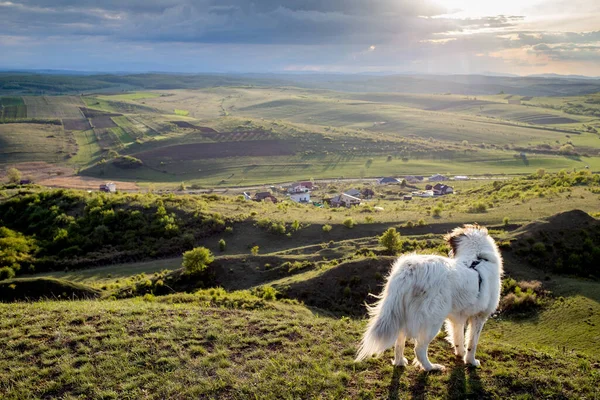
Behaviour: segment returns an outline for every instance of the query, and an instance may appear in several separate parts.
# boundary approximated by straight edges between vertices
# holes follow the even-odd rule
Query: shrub
[[[222,252],[224,252],[226,248],[226,243],[224,239],[220,239],[218,243],[219,245],[219,250]]]
[[[543,303],[542,298],[546,293],[542,286],[541,282],[537,281],[517,281],[511,278],[503,279],[502,286],[502,297],[498,308],[504,313],[513,313],[522,314],[529,313],[538,309]]]
[[[432,213],[434,217],[441,217],[442,208],[438,206],[437,206],[432,209]]]
[[[544,255],[546,252],[546,247],[544,243],[540,242],[537,242],[533,244],[532,249],[533,253],[537,254],[538,255]]]
[[[326,233],[327,233],[331,231],[332,230],[332,226],[327,224],[325,224],[324,226],[323,224],[322,231]]]
[[[419,219],[417,223],[418,226],[424,226],[425,224],[425,220],[423,219]]]
[[[251,294],[255,296],[269,301],[271,300],[275,300],[279,292],[276,289],[269,285],[264,285],[251,290]]]
[[[348,218],[343,221],[343,225],[350,229],[357,225],[356,220],[355,222],[352,218]]]
[[[13,269],[9,267],[5,266],[5,267],[0,268],[0,280],[12,279],[15,275],[15,273]]]
[[[183,253],[183,261],[182,265],[185,271],[189,274],[193,274],[201,272],[207,269],[208,265],[215,260],[210,250],[204,247],[198,247],[191,250],[187,251]]]
[[[401,247],[401,238],[400,240],[401,235],[397,232],[395,228],[390,228],[381,235],[379,239],[379,243],[386,248],[389,253],[394,253],[398,251]]]
[[[21,173],[18,169],[14,168],[10,168],[7,172],[7,176],[9,180],[10,183],[16,183],[16,184],[20,183],[21,178],[22,174]]]
[[[115,158],[113,162],[115,166],[120,168],[127,169],[132,169],[140,167],[144,164],[141,160],[131,156],[120,156],[122,157]]]
[[[472,213],[482,213],[486,211],[487,209],[487,207],[485,203],[481,202],[475,202],[467,211],[467,212]]]
[[[503,225],[507,226],[509,223],[509,219],[508,217],[504,217],[503,220]]]
[[[251,248],[251,254],[254,255],[258,255],[259,251],[259,246],[256,245]]]

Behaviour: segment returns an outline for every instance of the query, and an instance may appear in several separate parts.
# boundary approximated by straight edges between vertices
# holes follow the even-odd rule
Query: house
[[[296,182],[292,184],[291,184],[289,188],[288,189],[288,193],[303,193],[312,190],[313,186],[312,182]]]
[[[277,199],[269,192],[257,192],[254,196],[253,200],[256,201],[270,201],[274,203],[277,203]]]
[[[454,180],[460,181],[464,181],[469,180],[469,177],[467,176],[456,176],[455,175]]]
[[[116,184],[112,182],[106,182],[108,183],[102,184],[99,186],[99,190],[104,192],[115,193],[116,191]]]
[[[444,176],[439,174],[435,174],[428,178],[428,181],[447,181],[448,179],[448,178]]]
[[[441,195],[452,194],[453,192],[453,187],[438,183],[433,187],[433,191],[434,195],[438,196]]]
[[[361,204],[361,199],[357,197],[349,195],[345,193],[343,193],[330,199],[326,200],[332,207],[339,207],[341,206],[348,207]]]
[[[308,192],[293,193],[290,195],[290,199],[295,202],[300,203],[308,203],[311,201],[310,196],[310,192],[306,191]]]
[[[425,187],[426,190],[431,190],[433,189],[433,185],[429,184],[428,183]]]
[[[404,178],[407,183],[417,183],[423,181],[423,176],[417,176],[409,175]]]
[[[415,197],[432,197],[434,196],[434,192],[431,190],[426,190],[424,191],[418,191],[412,192],[412,196]]]
[[[362,194],[360,190],[356,189],[353,188],[353,189],[348,190],[343,193],[354,197],[360,198]]]
[[[375,194],[373,190],[369,188],[365,188],[364,190],[363,188],[362,194],[361,192],[363,198],[368,199],[373,198]]]
[[[392,177],[383,177],[385,178],[381,178],[378,182],[380,184],[392,184],[399,183],[401,182],[397,179]]]

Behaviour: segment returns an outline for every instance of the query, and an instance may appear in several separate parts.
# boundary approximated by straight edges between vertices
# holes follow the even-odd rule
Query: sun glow
[[[487,16],[504,15],[524,15],[525,12],[543,1],[539,0],[508,0],[498,1],[476,0],[433,0],[438,4],[447,9],[447,14],[444,16],[459,18],[474,18]]]

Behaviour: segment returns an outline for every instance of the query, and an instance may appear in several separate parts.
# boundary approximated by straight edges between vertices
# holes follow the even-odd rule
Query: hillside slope
[[[500,342],[484,328],[478,355],[484,367],[476,370],[468,369],[452,355],[448,344],[437,338],[431,346],[431,358],[448,366],[448,372],[440,374],[421,373],[414,367],[392,369],[388,353],[380,359],[354,364],[353,358],[365,321],[319,317],[303,307],[262,300],[245,293],[226,294],[218,289],[194,295],[179,295],[143,300],[52,302],[24,304],[0,304],[0,346],[4,349],[0,365],[0,391],[5,399],[52,398],[139,398],[158,399],[215,398],[226,399],[265,398],[428,398],[595,398],[599,393],[598,360],[582,354],[532,351],[523,344]],[[408,346],[407,357],[412,359],[412,346]]]

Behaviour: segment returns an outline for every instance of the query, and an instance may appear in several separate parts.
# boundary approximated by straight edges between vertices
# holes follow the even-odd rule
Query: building
[[[364,188],[366,189],[363,189],[362,194],[361,192],[363,198],[365,199],[369,199],[373,197],[374,197],[375,193],[372,189],[368,188]]]
[[[428,181],[447,181],[448,179],[448,178],[444,176],[439,174],[435,174],[428,178]]]
[[[450,186],[438,183],[434,186],[433,187],[433,194],[437,196],[442,195],[452,194],[454,189]]]
[[[380,184],[392,184],[399,183],[401,182],[397,179],[392,177],[383,177],[385,178],[381,178],[378,182]]]
[[[415,197],[433,197],[434,195],[434,194],[433,190],[426,190],[424,191],[418,191],[412,192],[412,196]]]
[[[102,184],[99,186],[99,190],[104,192],[115,193],[116,191],[116,184],[112,182],[106,182],[108,183]]]
[[[359,198],[363,195],[362,194],[360,190],[356,189],[353,188],[353,189],[348,190],[343,193],[348,195]]]
[[[352,196],[345,193],[339,195],[332,198],[327,201],[333,207],[342,207],[340,206],[348,207],[360,205],[361,199],[357,197]]]
[[[292,184],[291,184],[289,188],[288,189],[288,193],[303,193],[312,190],[313,186],[312,182],[296,182]]]
[[[272,201],[273,203],[277,203],[277,199],[269,192],[257,192],[254,196],[253,200],[256,201]]]
[[[294,193],[290,194],[290,199],[295,202],[300,203],[309,203],[311,200],[310,196],[310,192],[306,192]]]
[[[409,175],[404,178],[407,183],[418,183],[424,180],[423,176],[417,176]]]

